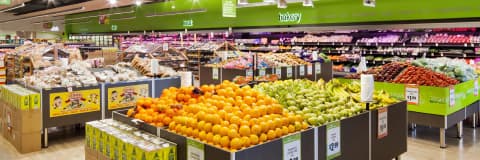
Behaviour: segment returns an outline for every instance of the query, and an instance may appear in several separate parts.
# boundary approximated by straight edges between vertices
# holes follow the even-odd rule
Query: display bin
[[[200,85],[209,84],[220,84],[222,81],[222,70],[221,68],[209,67],[204,66],[200,66],[200,75],[199,77]],[[215,74],[215,78],[214,76]]]
[[[181,87],[181,78],[177,76],[173,77],[157,78],[156,77],[153,81],[153,86],[152,90],[153,94],[153,97],[160,97],[164,89],[166,89],[170,87]]]
[[[105,98],[103,98],[103,104],[102,110],[104,111],[103,118],[111,118],[112,114],[112,111],[119,110],[127,108],[130,108],[135,105],[138,97],[152,97],[153,80],[149,79],[147,80],[142,80],[129,82],[107,83],[102,84],[102,91]]]
[[[181,135],[169,131],[163,128],[157,128],[154,126],[141,122],[133,122],[133,119],[125,115],[128,110],[120,110],[113,113],[113,119],[136,127],[152,134],[160,136],[162,138],[177,144],[177,153],[178,160],[187,160],[187,150],[188,146],[187,141],[189,141],[202,146],[203,150],[204,159],[228,160],[235,159],[261,160],[270,159],[283,159],[283,154],[279,153],[284,153],[283,149],[284,139],[289,136],[298,134],[300,135],[301,155],[301,159],[308,160],[314,160],[314,140],[314,129],[312,128],[299,132],[295,133],[270,141],[241,150],[234,152],[227,151]]]
[[[235,77],[239,76],[243,76],[246,77],[248,70],[249,69],[220,69],[221,71],[221,78],[220,78],[222,81],[225,80],[233,81]],[[253,75],[253,70],[252,73]]]
[[[403,153],[407,152],[407,137],[408,133],[407,120],[407,105],[406,101],[403,101],[381,109],[376,109],[371,111],[371,155],[372,153],[371,160],[383,160],[397,158]],[[379,130],[379,125],[383,127],[385,123],[386,124],[385,128]],[[386,122],[381,120],[385,120],[386,118]]]
[[[338,156],[333,158],[337,160],[346,159],[344,160],[361,159],[369,159],[369,124],[369,112],[365,112],[358,115],[338,121],[340,125],[340,146],[338,146],[340,151]],[[327,156],[327,150],[332,143],[328,143],[326,138],[332,138],[331,136],[327,137],[328,134],[332,135],[334,131],[327,131],[327,125],[316,127],[318,139],[317,141],[318,145],[318,149],[317,151],[319,160],[329,159]],[[328,157],[333,155],[329,154]]]
[[[406,92],[405,94],[407,88],[412,88],[416,90],[418,89],[418,94],[414,95],[418,98],[417,102],[408,101],[408,111],[413,111],[415,112],[429,114],[445,116],[452,114],[472,104],[478,100],[478,95],[475,94],[475,90],[478,90],[478,86],[475,87],[475,80],[471,80],[449,87],[441,87],[421,86],[401,84],[390,83],[384,82],[375,82],[375,90],[383,90],[390,94],[393,97],[397,99],[405,100]],[[350,81],[352,80],[346,79],[342,79],[342,81]],[[451,94],[451,89],[453,89],[453,94]],[[449,100],[454,97],[453,101]]]
[[[315,81],[316,79],[314,72],[314,65],[312,64],[307,65],[295,66],[296,72],[295,70],[296,76],[295,74],[296,79],[306,79],[310,80]]]

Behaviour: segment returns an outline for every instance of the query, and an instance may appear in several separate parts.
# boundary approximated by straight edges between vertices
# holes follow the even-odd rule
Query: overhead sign
[[[193,25],[193,20],[191,19],[187,20],[184,20],[183,22],[183,26],[186,27],[193,27],[194,23]]]
[[[116,25],[112,25],[111,28],[112,31],[117,31],[118,30],[118,26]]]
[[[291,13],[288,12],[284,13],[279,13],[278,18],[279,18],[279,22],[284,23],[295,23],[299,24],[301,22],[302,18],[302,13]]]
[[[236,9],[237,5],[236,0],[222,0],[222,13],[223,17],[230,17],[235,18],[236,16]]]

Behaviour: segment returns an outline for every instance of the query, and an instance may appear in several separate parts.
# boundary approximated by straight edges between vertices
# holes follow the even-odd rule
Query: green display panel
[[[301,25],[321,25],[372,22],[381,22],[419,20],[455,19],[462,18],[478,18],[480,14],[480,1],[476,0],[459,0],[455,1],[447,0],[382,0],[376,2],[376,7],[364,7],[361,0],[328,0],[314,1],[314,7],[304,7],[301,2],[295,3],[289,3],[287,8],[281,9],[274,5],[250,7],[245,7],[237,6],[236,10],[232,10],[231,0],[202,0],[198,1],[186,0],[175,0],[173,1],[163,2],[151,4],[146,4],[139,7],[134,6],[70,15],[66,16],[66,29],[67,33],[84,33],[115,32],[160,30],[161,31],[171,30],[196,29],[226,29],[229,27],[239,28],[248,27],[265,27]],[[94,16],[133,10],[134,11],[123,14],[118,14],[110,15],[111,21],[111,25],[117,25],[118,29],[113,31],[110,25],[103,25],[98,23],[98,17]],[[193,22],[192,25],[184,25],[186,21]],[[258,2],[262,0],[250,0],[249,3]]]
[[[477,80],[472,80],[458,84],[453,87],[452,94],[450,91],[451,87],[442,87],[420,86],[411,86],[403,84],[399,84],[382,82],[375,82],[375,90],[384,90],[388,93],[393,97],[402,100],[406,100],[411,102],[408,105],[408,111],[413,111],[423,113],[438,115],[448,115],[466,107],[479,99],[478,92],[478,84],[475,88],[475,81],[479,82],[477,78]],[[416,91],[416,93],[406,94],[408,88],[413,88],[412,90]],[[341,81],[346,82],[353,81],[346,79],[341,79]],[[411,95],[411,101],[405,98]],[[451,100],[451,94],[453,99],[455,100]]]

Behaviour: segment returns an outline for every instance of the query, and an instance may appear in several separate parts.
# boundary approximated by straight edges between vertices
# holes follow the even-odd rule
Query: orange
[[[243,138],[242,136],[242,140],[244,144],[243,147],[249,147],[251,144],[250,140],[248,136],[244,136]]]
[[[200,131],[198,137],[200,138],[198,139],[205,140],[206,139],[207,133],[204,131]]]
[[[294,125],[295,126],[295,130],[298,131],[300,131],[302,128],[302,123],[298,121],[296,121]]]
[[[262,129],[260,126],[261,125],[254,124],[251,128],[251,134],[257,135],[261,133]]]
[[[276,128],[275,131],[276,137],[280,137],[283,136],[283,132],[281,128]]]
[[[222,147],[229,147],[230,143],[230,138],[227,136],[223,136],[220,141]]]
[[[289,128],[287,126],[283,126],[282,129],[282,135],[287,135],[289,132]]]
[[[200,121],[199,123],[198,121],[196,128],[198,128],[203,130],[204,127],[206,123],[205,121]]]
[[[262,143],[266,141],[267,141],[268,137],[267,138],[267,134],[262,133],[259,138],[259,142]]]
[[[228,136],[231,138],[236,138],[240,137],[236,129],[232,128],[230,128],[228,132]]]
[[[193,129],[191,127],[187,127],[185,131],[185,134],[188,136],[192,136],[193,134]]]
[[[134,110],[132,109],[134,108],[130,109],[127,111],[127,115],[128,117],[132,117],[134,114]]]
[[[288,127],[289,133],[291,133],[295,132],[295,126],[293,125],[289,125]]]
[[[207,132],[206,138],[207,142],[212,143],[213,143],[213,135],[210,131],[208,134]]]
[[[166,117],[163,119],[163,123],[165,124],[169,124],[173,121],[172,120],[170,117]]]
[[[269,129],[268,123],[264,121],[261,121],[260,124],[260,126],[262,130],[262,132],[267,132]]]
[[[227,136],[229,131],[229,129],[227,127],[223,126],[220,130],[220,135],[225,136]]]
[[[237,124],[231,124],[230,123],[229,128],[232,129],[238,130],[239,128]]]
[[[241,119],[237,116],[233,116],[232,118],[231,116],[230,123],[233,124],[241,125]]]
[[[245,125],[243,125],[239,128],[239,132],[241,136],[249,136],[250,134],[250,130],[249,126]]]
[[[214,144],[221,144],[221,139],[223,137],[217,134],[215,135],[214,135],[212,139]]]
[[[198,129],[194,129],[192,133],[192,137],[198,138],[199,136],[199,130]]]
[[[230,147],[231,149],[236,150],[242,148],[243,144],[242,140],[239,138],[233,138],[230,142]]]
[[[308,123],[304,122],[302,124],[302,129],[307,129],[308,127]]]
[[[212,127],[212,132],[216,134],[219,134],[220,132],[221,126],[217,124]]]
[[[259,143],[259,137],[256,135],[252,135],[254,134],[250,135],[249,140],[250,138],[250,143],[253,145],[255,145]]]
[[[203,128],[203,130],[207,132],[211,132],[212,126],[212,124],[210,123],[206,123]]]
[[[276,132],[273,130],[269,130],[267,134],[267,138],[268,140],[272,140],[276,138]]]

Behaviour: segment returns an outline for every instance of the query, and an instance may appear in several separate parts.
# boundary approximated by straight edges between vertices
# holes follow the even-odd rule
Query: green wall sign
[[[118,26],[116,25],[111,25],[111,30],[113,31],[117,31],[118,30]]]
[[[0,5],[11,5],[11,0],[0,0]]]
[[[191,19],[189,20],[184,20],[183,22],[183,26],[186,27],[193,27],[194,25],[193,20]]]
[[[176,0],[174,1],[162,2],[142,5],[142,7],[133,7],[115,8],[104,10],[70,15],[66,16],[66,31],[69,33],[85,33],[81,31],[86,30],[90,33],[94,33],[111,32],[110,26],[98,24],[96,16],[112,13],[119,13],[134,10],[135,19],[131,19],[115,20],[115,24],[119,26],[117,32],[152,30],[162,31],[181,30],[185,29],[184,20],[192,20],[196,24],[189,29],[198,29],[254,27],[300,25],[324,25],[345,24],[369,22],[379,22],[425,20],[454,19],[463,18],[480,18],[480,1],[476,0],[458,0],[454,1],[448,0],[388,0],[376,1],[376,7],[365,7],[361,1],[355,0],[329,0],[313,1],[315,7],[304,7],[301,1],[297,3],[288,3],[288,7],[284,9],[278,8],[276,4],[268,5],[263,5],[252,7],[238,7],[235,0],[202,0],[194,3],[190,0]],[[120,19],[126,16],[126,14],[116,14],[109,17],[112,19]],[[250,0],[249,3],[261,2],[263,0]],[[149,16],[153,14],[162,14],[166,15],[158,16]],[[74,18],[89,17],[94,16],[91,18],[77,19]]]

